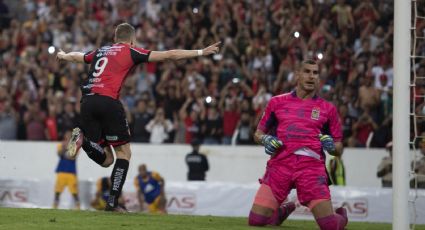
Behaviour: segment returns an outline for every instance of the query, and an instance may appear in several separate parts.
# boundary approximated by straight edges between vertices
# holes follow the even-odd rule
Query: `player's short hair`
[[[116,27],[115,34],[115,38],[116,42],[123,41],[131,41],[131,40],[135,34],[135,28],[131,25],[127,23],[121,23]]]
[[[317,65],[318,63],[318,62],[312,59],[306,59],[302,61],[302,64],[304,64]]]
[[[306,59],[304,60],[298,64],[297,70],[300,71],[303,67],[305,64],[312,65],[318,65],[318,62],[312,59]]]

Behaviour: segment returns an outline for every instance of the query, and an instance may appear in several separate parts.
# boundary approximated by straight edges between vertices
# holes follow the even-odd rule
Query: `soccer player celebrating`
[[[265,151],[270,157],[264,177],[260,181],[261,185],[256,195],[249,217],[249,225],[257,226],[272,225],[280,225],[295,208],[295,204],[291,202],[283,203],[292,188],[296,188],[298,199],[302,205],[308,206],[315,218],[321,230],[343,230],[348,221],[345,208],[339,208],[334,211],[332,206],[325,165],[325,151],[334,156],[340,156],[342,152],[342,136],[340,120],[335,106],[316,95],[319,84],[319,66],[314,60],[304,60],[296,71],[297,85],[293,92],[276,96],[269,101],[254,135],[255,140],[265,146]]]
[[[140,208],[140,210],[143,211],[145,201],[148,205],[149,212],[154,213],[166,213],[166,201],[164,189],[164,180],[159,173],[151,171],[147,171],[147,168],[145,164],[139,165],[139,172],[138,176],[137,176],[134,181],[137,192]]]
[[[109,46],[104,46],[88,53],[74,52],[65,53],[61,49],[57,54],[57,59],[62,60],[91,64],[88,77],[81,87],[83,95],[81,102],[81,125],[73,130],[72,137],[68,145],[68,154],[72,157],[81,146],[90,158],[98,164],[104,167],[109,167],[114,161],[113,150],[117,156],[111,177],[112,185],[109,198],[105,210],[110,211],[122,211],[117,208],[117,199],[121,192],[127,174],[131,152],[129,143],[130,139],[129,129],[124,110],[119,98],[120,89],[128,73],[135,65],[146,62],[154,62],[170,60],[178,60],[214,54],[219,51],[219,42],[200,50],[182,50],[152,51],[134,46],[136,38],[134,27],[127,23],[122,23],[115,28],[115,43]]]
[[[71,131],[67,131],[64,136],[62,143],[58,144],[57,153],[60,159],[56,169],[57,176],[55,186],[55,194],[53,208],[58,208],[61,194],[66,186],[71,194],[72,194],[74,201],[76,209],[80,209],[80,204],[78,194],[78,181],[76,173],[76,153],[73,157],[69,157],[66,153],[66,146],[69,141],[71,137]]]

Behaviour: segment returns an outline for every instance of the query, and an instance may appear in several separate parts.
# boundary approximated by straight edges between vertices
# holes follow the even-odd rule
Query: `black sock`
[[[102,165],[104,162],[106,158],[106,155],[102,147],[98,144],[91,141],[84,137],[83,140],[82,146],[83,150],[87,153],[88,157],[97,163],[97,164]]]
[[[125,159],[117,159],[114,166],[111,176],[111,187],[109,196],[108,201],[108,206],[113,207],[117,207],[118,203],[118,199],[121,193],[122,188],[126,179],[126,177],[129,165],[129,161]]]

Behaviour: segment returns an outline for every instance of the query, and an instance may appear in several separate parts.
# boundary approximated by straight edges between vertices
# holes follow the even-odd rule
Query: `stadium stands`
[[[65,131],[78,124],[78,102],[80,98],[79,85],[85,77],[88,66],[81,64],[68,64],[57,62],[48,47],[87,52],[112,40],[114,26],[123,21],[133,24],[137,30],[138,45],[154,51],[175,48],[198,49],[219,40],[222,44],[221,53],[212,57],[164,64],[154,63],[139,66],[130,73],[122,90],[121,98],[126,108],[133,133],[148,135],[143,129],[158,108],[163,107],[167,118],[173,122],[174,128],[166,142],[171,143],[190,143],[191,138],[205,139],[209,143],[230,144],[232,140],[238,144],[253,144],[251,136],[263,108],[272,95],[290,91],[295,84],[293,71],[300,60],[306,57],[320,59],[321,96],[335,103],[340,110],[345,138],[345,146],[362,147],[369,145],[382,148],[391,139],[392,95],[393,70],[392,65],[393,6],[392,1],[343,1],[313,0],[225,1],[221,0],[203,1],[158,1],[154,0],[104,1],[25,1],[22,5],[18,1],[4,0],[0,2],[0,55],[0,139],[37,140],[59,140]],[[140,101],[145,101],[143,112],[136,108]],[[418,52],[425,53],[425,43],[420,43]],[[146,137],[135,136],[135,141],[149,141]],[[425,63],[420,63],[417,67],[425,71]],[[422,104],[423,99],[418,99],[415,103]],[[424,86],[418,86],[418,90],[423,91]]]

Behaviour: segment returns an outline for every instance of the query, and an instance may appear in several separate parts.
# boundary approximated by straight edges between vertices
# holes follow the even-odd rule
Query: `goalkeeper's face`
[[[317,64],[307,64],[305,62],[299,70],[297,75],[298,79],[298,88],[307,92],[311,92],[316,90],[318,88],[319,84],[319,68]]]

